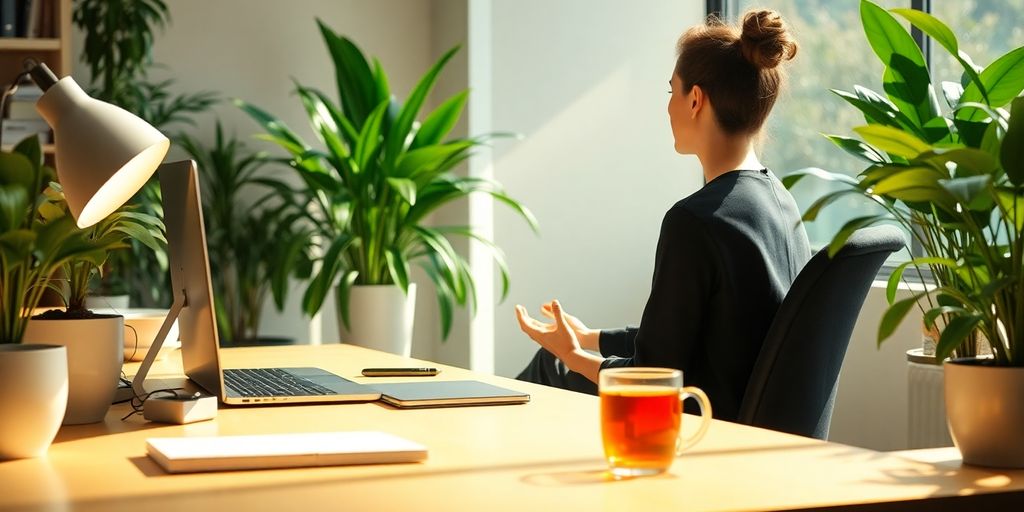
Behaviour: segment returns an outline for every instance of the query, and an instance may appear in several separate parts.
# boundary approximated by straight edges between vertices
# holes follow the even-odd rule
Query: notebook
[[[417,443],[383,432],[358,431],[234,436],[155,438],[147,439],[147,454],[169,473],[176,473],[342,465],[412,462],[424,461],[427,457],[427,448]]]
[[[526,403],[531,399],[528,394],[477,381],[437,381],[433,382],[420,382],[377,384],[371,386],[382,393],[381,400],[391,405],[402,408],[408,408],[516,404]]]

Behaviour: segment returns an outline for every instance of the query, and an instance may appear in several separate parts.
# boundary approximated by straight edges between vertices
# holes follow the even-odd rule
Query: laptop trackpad
[[[309,367],[303,368],[283,368],[288,372],[294,375],[308,380],[316,384],[327,388],[339,394],[370,393],[380,393],[367,386],[359,384],[322,369]]]

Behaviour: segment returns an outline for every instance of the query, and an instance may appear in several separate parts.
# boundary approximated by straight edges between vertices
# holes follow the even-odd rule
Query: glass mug
[[[706,432],[712,416],[710,403],[704,392],[695,387],[682,387],[682,372],[678,369],[629,367],[602,370],[599,375],[599,389],[601,405],[601,424],[604,449],[611,473],[617,478],[659,474],[667,470],[676,456],[699,441]],[[681,437],[682,403],[686,398],[695,398],[700,408],[702,422],[697,432],[686,440]]]

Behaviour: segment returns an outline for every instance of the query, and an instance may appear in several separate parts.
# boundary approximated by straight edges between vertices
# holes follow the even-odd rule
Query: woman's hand
[[[582,347],[576,331],[579,329],[586,333],[585,337],[592,338],[596,348],[599,332],[589,329],[577,319],[564,313],[558,301],[554,300],[545,306],[545,314],[554,319],[553,323],[544,323],[531,318],[524,306],[518,305],[514,308],[521,328],[528,336],[566,364],[569,369],[581,374],[596,384],[603,359],[586,352]]]
[[[565,318],[567,324],[574,332],[581,347],[586,350],[599,351],[599,344],[600,330],[588,328],[580,319],[564,311],[562,313]],[[552,320],[556,320],[552,310],[554,300],[542,305],[541,310],[543,314]]]
[[[574,329],[569,324],[569,320],[556,299],[545,305],[550,311],[546,313],[553,318],[554,323],[543,323],[532,318],[524,307],[520,305],[515,306],[517,318],[523,332],[536,342],[560,359],[565,360],[567,356],[582,349]],[[577,319],[576,324],[582,325]]]

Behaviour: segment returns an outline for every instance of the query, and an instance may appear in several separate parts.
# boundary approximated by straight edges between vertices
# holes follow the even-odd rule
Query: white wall
[[[650,288],[656,242],[663,214],[677,201],[697,189],[703,181],[695,158],[675,155],[666,111],[668,84],[675,62],[675,41],[684,29],[703,19],[703,1],[658,0],[639,3],[608,0],[525,0],[492,3],[492,122],[494,130],[522,132],[526,139],[495,144],[494,173],[513,197],[523,200],[540,219],[540,237],[534,235],[523,221],[501,204],[495,205],[495,240],[507,253],[512,275],[510,298],[495,311],[496,373],[510,377],[519,372],[538,347],[518,329],[511,306],[520,302],[536,314],[540,303],[557,297],[568,310],[593,327],[615,327],[638,322]]]

